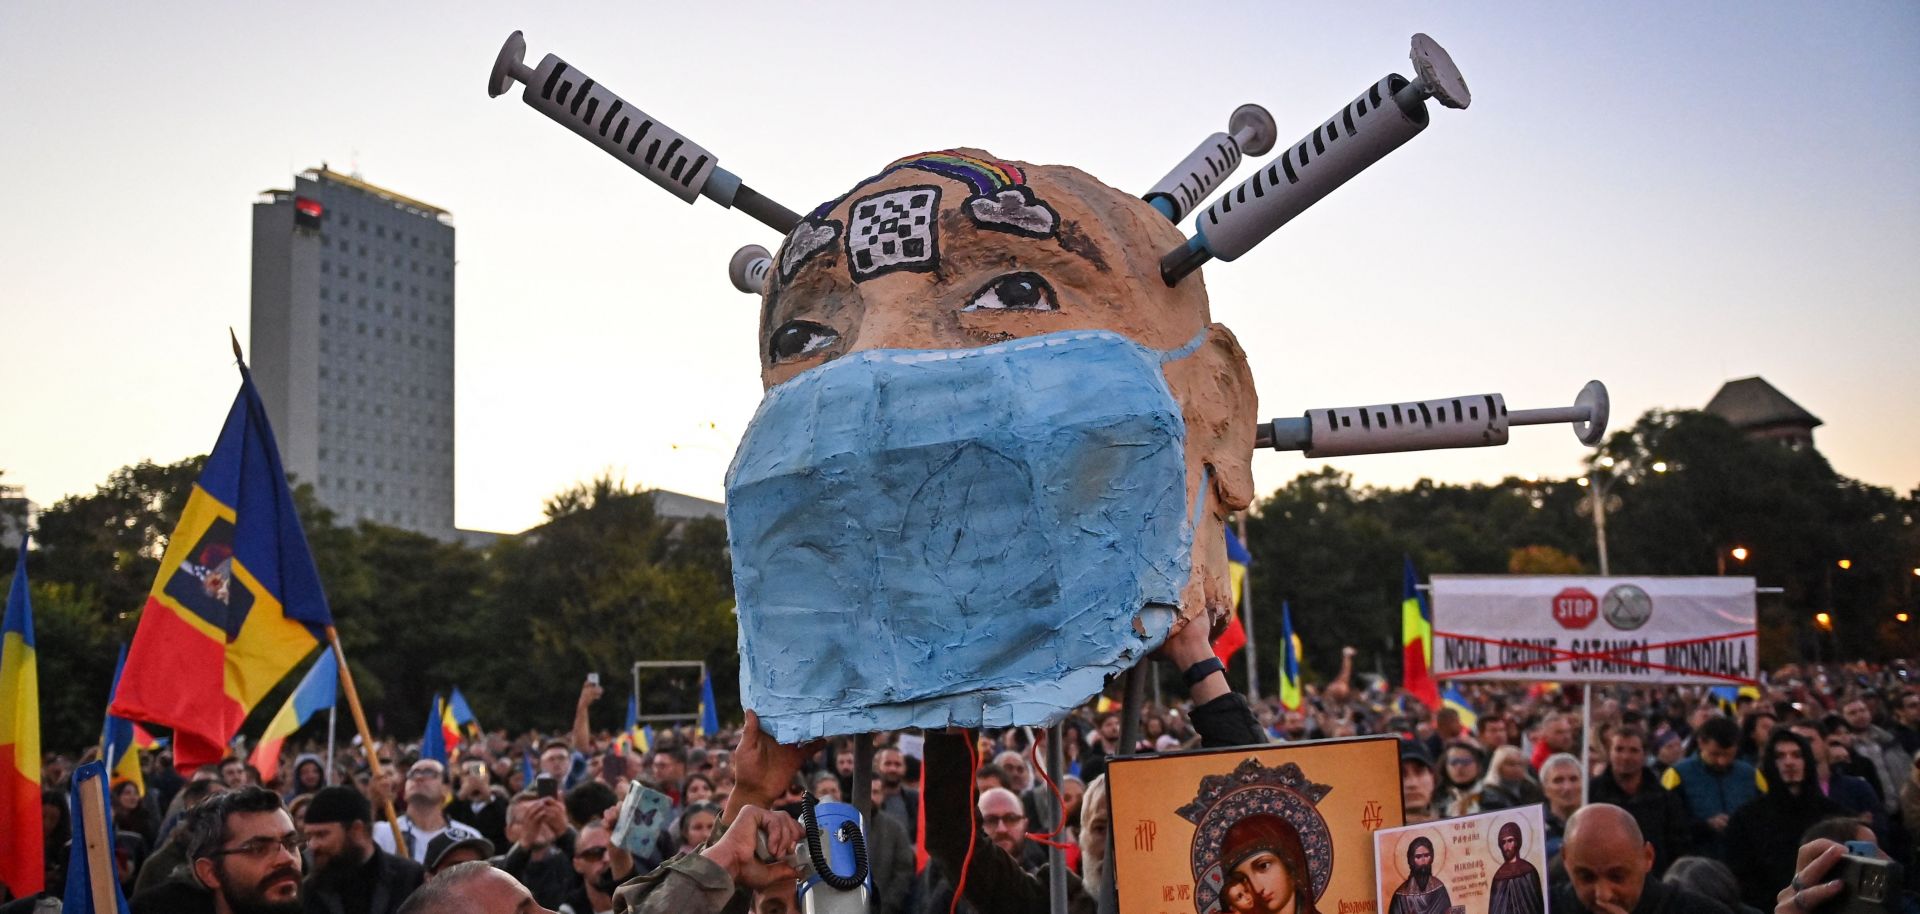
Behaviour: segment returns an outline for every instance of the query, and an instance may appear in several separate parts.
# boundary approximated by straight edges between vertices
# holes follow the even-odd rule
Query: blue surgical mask
[[[1153,350],[1109,330],[1062,332],[964,350],[876,350],[857,352],[810,370],[768,391],[739,447],[727,477],[727,517],[738,605],[743,703],[779,741],[913,727],[1040,725],[1058,718],[1166,638],[1190,574],[1194,519],[1188,509],[1184,420],[1161,367],[1196,350],[1206,331],[1172,353]]]

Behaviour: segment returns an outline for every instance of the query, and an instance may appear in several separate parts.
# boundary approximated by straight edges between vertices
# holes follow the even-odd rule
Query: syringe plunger
[[[1260,156],[1270,151],[1276,139],[1277,127],[1270,113],[1257,104],[1245,104],[1234,110],[1227,131],[1218,132],[1206,138],[1143,197],[1171,220],[1177,221],[1201,203],[1228,177],[1238,168],[1244,156]]]

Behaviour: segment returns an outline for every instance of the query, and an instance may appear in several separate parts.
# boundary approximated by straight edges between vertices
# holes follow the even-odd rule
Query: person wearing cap
[[[424,881],[426,871],[419,862],[386,852],[376,845],[372,833],[372,809],[366,798],[350,787],[330,786],[313,793],[303,826],[312,867],[303,892],[307,914],[393,914]]]
[[[490,861],[495,852],[493,843],[483,837],[464,837],[442,833],[427,844],[426,875],[430,879],[452,866],[471,861]]]
[[[1439,817],[1434,808],[1436,781],[1432,760],[1421,743],[1403,739],[1400,744],[1400,763],[1402,794],[1405,823],[1410,825],[1434,821]]]

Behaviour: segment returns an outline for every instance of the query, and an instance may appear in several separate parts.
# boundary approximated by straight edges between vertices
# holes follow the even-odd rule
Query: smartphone
[[[587,675],[587,682],[592,685],[599,686],[600,684],[600,677],[598,672],[589,672]]]
[[[537,796],[543,798],[549,798],[558,796],[558,781],[551,775],[543,773],[536,776],[535,791]]]
[[[672,803],[666,795],[643,785],[637,781],[630,781],[627,795],[621,806],[610,840],[615,844],[636,855],[648,858],[654,853],[671,817]]]

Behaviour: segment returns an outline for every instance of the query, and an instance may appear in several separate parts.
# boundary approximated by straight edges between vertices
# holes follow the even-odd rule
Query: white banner
[[[1560,681],[1728,684],[1752,682],[1757,664],[1755,581],[1743,577],[1435,576],[1431,579],[1434,672],[1438,678]]]

